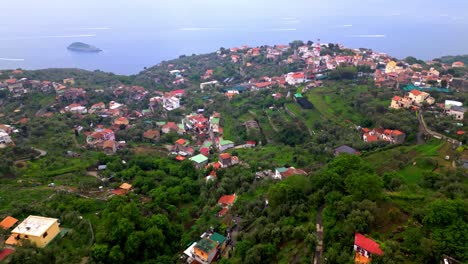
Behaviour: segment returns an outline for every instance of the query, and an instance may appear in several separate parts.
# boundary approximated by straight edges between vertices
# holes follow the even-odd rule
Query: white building
[[[174,96],[172,97],[163,97],[163,106],[167,111],[171,111],[180,107],[180,99]]]

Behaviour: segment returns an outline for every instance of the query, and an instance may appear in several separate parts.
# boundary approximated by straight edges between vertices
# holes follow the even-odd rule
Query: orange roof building
[[[0,227],[3,229],[9,229],[17,223],[18,221],[17,219],[10,216],[6,216],[0,223]]]

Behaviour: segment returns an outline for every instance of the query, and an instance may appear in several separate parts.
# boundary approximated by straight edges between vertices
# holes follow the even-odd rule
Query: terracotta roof
[[[0,251],[0,261],[2,261],[8,256],[12,254],[15,250],[11,248],[4,248],[4,249]]]
[[[406,134],[404,132],[397,130],[393,130],[392,134],[395,135],[401,135]]]
[[[368,128],[362,128],[362,130],[365,134],[366,133],[370,132],[370,129]]]
[[[122,183],[119,188],[126,190],[130,190],[132,187],[132,185],[128,183]]]
[[[160,134],[161,133],[157,130],[149,130],[143,133],[143,137],[149,139],[153,139],[157,138]]]
[[[232,195],[225,195],[220,198],[219,197],[218,204],[228,205],[232,205],[234,202],[236,198],[236,195],[234,194]]]
[[[18,240],[16,240],[15,235],[10,235],[6,241],[5,240],[5,244],[10,245],[16,245],[18,244]]]
[[[121,117],[117,118],[114,122],[114,124],[119,125],[127,125],[129,124],[129,120],[127,118],[123,117]]]
[[[115,145],[115,141],[113,140],[108,140],[103,143],[103,147],[104,149],[108,148],[112,148],[113,149]]]
[[[304,175],[308,174],[304,171],[300,169],[296,169],[292,167],[291,167],[289,168],[284,172],[280,174],[282,175],[282,176],[286,178],[294,175]]]
[[[255,87],[260,88],[265,88],[267,87],[272,83],[268,82],[258,82],[260,83],[255,83]]]
[[[400,101],[401,99],[401,97],[399,96],[395,96],[391,99],[395,101]]]
[[[354,244],[360,247],[373,254],[378,255],[383,255],[384,252],[381,250],[379,244],[373,240],[359,233],[356,233],[355,235],[355,239]]]
[[[118,188],[120,189],[115,189],[111,191],[112,194],[117,195],[125,195],[127,192],[125,190]]]
[[[226,215],[229,210],[229,208],[223,208],[218,214],[219,216],[223,216]]]
[[[186,143],[186,140],[181,138],[182,139],[178,139],[177,141],[175,141],[176,144],[183,145]]]
[[[220,153],[220,158],[223,159],[227,159],[231,158],[231,155],[228,153],[222,153],[221,155]]]
[[[4,229],[8,229],[10,228],[18,222],[18,220],[10,216],[8,216],[4,218],[0,223],[0,227]]]
[[[465,133],[466,132],[461,130],[456,132],[458,136],[459,135],[464,135]]]
[[[376,142],[378,141],[378,137],[376,135],[372,135],[366,134],[365,133],[366,141],[370,143],[372,142]]]
[[[182,156],[178,155],[177,155],[175,159],[179,161],[184,161],[186,158]]]
[[[415,89],[409,92],[416,96],[420,95],[422,92],[418,90]]]

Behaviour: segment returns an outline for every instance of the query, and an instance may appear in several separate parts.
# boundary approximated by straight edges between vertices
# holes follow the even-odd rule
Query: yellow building
[[[37,246],[42,248],[48,245],[60,232],[59,223],[58,219],[39,216],[34,216],[32,215],[28,217],[13,230],[11,235],[5,243],[11,245],[21,245],[21,240],[29,240],[33,244]]]
[[[395,61],[392,61],[388,62],[386,66],[385,73],[391,73],[396,71],[397,63]]]

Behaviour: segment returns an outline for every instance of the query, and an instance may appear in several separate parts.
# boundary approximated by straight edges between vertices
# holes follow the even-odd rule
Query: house
[[[204,238],[198,242],[193,249],[193,255],[195,259],[198,262],[205,264],[208,264],[213,262],[217,253],[217,248],[218,244],[214,241],[206,238]]]
[[[9,229],[15,225],[18,221],[17,219],[10,216],[6,216],[0,223],[0,228],[4,229],[5,230]]]
[[[396,72],[397,63],[395,61],[392,61],[388,62],[386,66],[385,71],[386,74]]]
[[[176,139],[175,144],[172,150],[176,152],[185,151],[189,144],[189,141],[181,138],[177,140]]]
[[[104,110],[106,107],[105,103],[104,102],[100,102],[95,104],[94,104],[90,107],[89,112],[91,114]]]
[[[103,147],[102,147],[105,153],[109,155],[112,154],[114,154],[117,150],[117,144],[115,140],[108,140],[103,142]]]
[[[226,215],[226,214],[235,202],[237,198],[236,194],[232,194],[234,195],[224,195],[221,197],[219,199],[217,204],[223,208],[218,213],[218,217],[222,217],[222,216]]]
[[[406,135],[404,132],[397,130],[393,130],[380,128],[376,128],[372,130],[371,130],[367,128],[362,128],[363,135],[362,137],[364,142],[371,143],[379,141],[385,141],[390,143],[391,144],[400,144],[404,142]]]
[[[172,111],[172,110],[180,108],[180,100],[178,97],[174,96],[165,96],[161,99],[163,99],[163,105],[164,109],[168,111]]]
[[[101,148],[103,145],[105,141],[114,140],[115,140],[115,136],[114,131],[110,129],[98,128],[93,132],[91,133],[87,136],[86,141],[88,145]]]
[[[355,263],[358,264],[366,264],[371,262],[373,254],[374,255],[382,256],[384,253],[380,248],[379,244],[373,240],[359,233],[356,233],[355,236],[354,244],[355,258]]]
[[[171,132],[177,133],[179,130],[179,126],[174,122],[168,122],[168,123],[162,126],[162,133],[167,134]]]
[[[30,215],[13,230],[12,229],[11,236],[6,240],[5,244],[10,245],[21,245],[21,240],[29,240],[30,242],[38,247],[42,248],[48,245],[60,232],[59,224],[59,220],[54,218],[49,218],[40,216],[36,216]]]
[[[68,85],[72,86],[75,85],[75,81],[74,78],[65,78],[67,79],[63,79],[63,83],[64,85]]]
[[[220,138],[218,143],[218,147],[219,151],[223,152],[224,151],[230,148],[233,148],[234,146],[234,142],[233,142],[229,140],[225,140],[221,138]]]
[[[81,104],[74,103],[65,107],[64,110],[66,112],[68,112],[76,114],[83,114],[87,113],[87,111],[86,107],[79,105]]]
[[[205,74],[201,76],[201,79],[205,80],[211,78],[213,74],[213,70],[211,69],[207,69],[209,70],[206,70]]]
[[[430,96],[428,93],[419,91],[414,89],[408,93],[408,97],[415,103],[419,105],[420,104],[421,104]]]
[[[129,125],[129,120],[125,117],[120,117],[114,120],[114,125],[119,127],[121,126],[125,126],[125,127]]]
[[[452,65],[453,68],[463,68],[465,66],[463,62],[459,61],[455,61],[457,62],[453,62]]]
[[[213,262],[219,258],[225,250],[228,239],[224,236],[218,233],[211,231],[203,233],[200,237],[200,240],[191,244],[184,252],[185,257],[187,263],[192,263],[209,264]]]
[[[464,118],[464,114],[466,111],[466,109],[465,108],[460,106],[453,105],[447,110],[446,111],[447,115],[452,116],[457,120],[463,120]]]
[[[293,167],[286,168],[284,167],[280,167],[282,168],[277,168],[275,169],[275,173],[273,177],[273,179],[281,180],[294,175],[306,175],[308,174],[304,171],[300,169],[297,169]]]
[[[160,137],[160,131],[158,130],[151,129],[146,131],[143,134],[143,138],[147,139],[151,141],[159,141]]]
[[[360,152],[346,145],[342,145],[334,150],[334,155],[337,156],[342,154],[359,155],[360,153]]]
[[[239,163],[238,157],[236,156],[231,156],[231,154],[227,153],[223,153],[219,155],[219,161],[218,161],[222,168],[226,168],[237,164]]]
[[[412,106],[412,102],[410,98],[406,97],[394,96],[392,99],[391,103],[390,108],[395,109],[409,108]]]
[[[205,156],[201,154],[197,154],[199,155],[194,156],[188,159],[195,163],[195,167],[199,169],[204,167],[208,162],[208,158]]]
[[[13,142],[9,134],[8,133],[1,129],[0,130],[0,145],[7,145],[13,143]]]
[[[286,75],[285,80],[289,85],[295,85],[300,84],[306,82],[306,80],[304,72],[291,72]]]
[[[122,183],[118,188],[111,191],[111,193],[115,195],[119,195],[121,196],[126,195],[131,191],[132,187],[132,185],[128,183]]]

